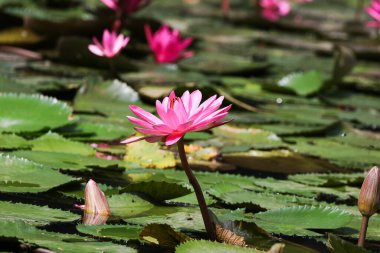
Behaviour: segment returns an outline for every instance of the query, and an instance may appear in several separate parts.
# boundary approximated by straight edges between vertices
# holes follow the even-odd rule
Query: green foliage
[[[147,201],[135,195],[124,193],[125,194],[116,195],[112,195],[108,200],[112,215],[121,217],[122,218],[126,218],[138,215],[139,214],[149,210],[154,207],[154,205]]]
[[[321,236],[320,234],[309,230],[312,229],[317,229],[324,230],[337,228],[345,226],[351,221],[352,217],[350,214],[336,208],[308,206],[295,206],[297,207],[292,207],[276,209],[256,214],[254,220],[258,225],[266,230],[278,234],[312,236]]]
[[[0,132],[12,132],[16,133],[21,132],[33,132],[48,128],[56,128],[69,123],[70,119],[69,118],[72,112],[71,108],[64,103],[52,98],[39,95],[28,95],[20,94],[4,93],[0,95],[0,106],[2,109],[0,113]]]
[[[77,252],[92,253],[97,252],[122,253],[133,253],[138,252],[131,248],[107,242],[99,242],[90,238],[88,238],[76,235],[48,232],[34,227],[21,221],[6,221],[0,220],[0,237],[19,238],[22,242],[35,244],[41,247],[50,249],[56,252]]]
[[[74,181],[76,178],[62,174],[57,171],[50,169],[50,168],[23,158],[18,158],[10,155],[0,154],[0,165],[1,169],[0,178],[0,192],[27,192],[34,193],[47,191],[55,187]]]
[[[176,252],[179,253],[196,253],[200,252],[215,253],[228,253],[232,252],[237,253],[264,253],[264,251],[260,251],[252,248],[246,248],[238,246],[230,245],[222,243],[208,241],[200,240],[193,240],[182,244],[176,248]]]
[[[21,220],[28,224],[39,225],[45,225],[51,222],[64,222],[78,220],[80,216],[67,211],[63,211],[58,209],[53,209],[46,206],[41,207],[41,206],[32,205],[19,203],[15,203],[0,201],[1,208],[0,211],[0,220],[5,221],[17,221]]]
[[[317,93],[323,86],[323,77],[321,73],[316,71],[308,71],[310,72],[300,73],[293,73],[286,76],[277,82],[279,86],[290,90],[298,95],[302,96],[306,96]]]
[[[107,238],[117,240],[121,240],[126,241],[131,240],[135,240],[139,239],[139,235],[141,232],[143,228],[142,226],[134,225],[92,225],[78,224],[76,227],[79,232],[85,234],[97,237],[103,238]]]
[[[328,240],[327,245],[331,253],[369,253],[372,251],[369,251],[362,247],[360,247],[344,240],[333,234],[329,234],[328,236]]]
[[[71,141],[55,133],[50,132],[30,142],[32,145],[32,150],[35,151],[56,152],[59,153],[69,153],[82,155],[87,156],[95,155],[95,151],[88,145],[79,142]]]

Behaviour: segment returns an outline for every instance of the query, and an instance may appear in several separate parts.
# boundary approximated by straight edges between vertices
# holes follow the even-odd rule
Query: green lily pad
[[[125,194],[116,195],[112,195],[109,199],[108,197],[108,201],[112,215],[121,217],[122,218],[126,218],[138,215],[139,214],[149,210],[154,207],[154,205],[147,201],[135,195],[124,193]]]
[[[155,179],[147,181],[144,182],[134,183],[127,186],[124,190],[130,192],[136,192],[143,193],[147,195],[155,200],[160,201],[171,199],[183,196],[187,194],[191,193],[191,188],[187,187],[186,185],[175,182],[171,182],[171,181],[166,179],[160,180]]]
[[[37,163],[25,159],[3,154],[0,154],[0,166],[2,169],[0,176],[0,192],[27,192],[34,193],[47,191],[55,187],[74,181],[75,178],[63,174]]]
[[[51,128],[56,128],[69,123],[72,110],[68,105],[53,98],[38,95],[10,94],[4,93],[0,95],[0,106],[2,109],[0,113],[0,132],[12,132],[16,133],[21,132],[33,132]]]
[[[254,62],[247,58],[242,57],[234,55],[230,55],[219,53],[199,53],[192,57],[183,60],[179,62],[179,67],[185,70],[201,72],[201,73],[214,74],[231,75],[236,74],[252,74],[263,71],[269,67],[268,63],[258,62]]]
[[[90,156],[95,155],[95,150],[89,145],[82,143],[69,140],[57,134],[52,132],[48,132],[48,133],[38,138],[31,141],[33,151],[44,151],[48,152],[67,153],[80,154],[78,155]]]
[[[14,134],[0,134],[0,149],[6,149],[4,150],[15,149],[20,149],[29,148],[31,145],[28,141],[21,137]]]
[[[46,225],[51,222],[65,222],[72,221],[80,219],[80,216],[67,211],[63,211],[59,209],[53,209],[46,206],[39,206],[19,203],[15,203],[0,201],[1,208],[0,213],[0,220],[11,221],[16,221],[21,220],[27,223],[35,225]]]
[[[126,145],[126,154],[124,158],[125,161],[132,162],[138,164],[143,167],[148,168],[155,168],[160,169],[173,168],[176,164],[175,159],[173,153],[167,150],[163,150],[158,143],[149,143],[144,141],[140,141]]]
[[[39,151],[16,151],[11,154],[21,158],[25,158],[38,163],[52,168],[70,170],[90,170],[93,168],[103,168],[112,167],[117,168],[119,164],[121,165],[120,161],[114,161],[101,159],[96,157],[84,156],[76,154],[64,153],[51,152]]]
[[[344,240],[333,234],[329,234],[328,236],[328,240],[327,245],[330,253],[370,253],[372,252],[367,250],[363,247],[360,247]]]
[[[316,71],[308,71],[310,72],[302,73],[293,73],[288,75],[284,77],[280,80],[278,82],[278,86],[288,89],[301,96],[306,96],[311,95],[316,93],[323,87],[323,83],[324,81],[321,73]]]
[[[65,234],[46,231],[20,221],[6,221],[0,220],[0,236],[8,238],[16,238],[25,243],[32,243],[44,248],[47,248],[56,252],[76,252],[91,253],[98,252],[121,253],[136,253],[137,251],[129,247],[115,244],[108,242],[100,242],[93,239],[71,234]]]
[[[257,250],[252,248],[245,248],[240,246],[236,246],[223,243],[215,242],[200,240],[192,240],[180,245],[176,248],[176,252],[179,253],[197,253],[201,252],[214,253],[232,253],[230,252],[239,253],[264,253],[264,251]]]
[[[256,214],[255,216],[255,223],[256,223],[267,231],[278,234],[313,236],[321,236],[321,235],[307,229],[332,229],[342,227],[346,225],[351,221],[352,217],[350,214],[336,208],[307,206],[298,206],[296,207],[291,207],[272,210]]]
[[[78,224],[76,227],[79,232],[89,235],[102,238],[110,238],[110,239],[126,241],[131,240],[135,240],[139,239],[139,235],[143,228],[142,226],[136,225],[90,225]]]

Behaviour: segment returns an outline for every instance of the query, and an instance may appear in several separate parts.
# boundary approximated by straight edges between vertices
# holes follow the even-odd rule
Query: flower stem
[[[194,191],[196,195],[199,206],[205,226],[208,235],[210,240],[214,241],[216,240],[216,236],[215,227],[213,223],[204,198],[201,187],[193,173],[189,165],[187,160],[183,142],[183,139],[180,139],[177,143],[179,155],[180,157],[183,169],[184,169],[189,181],[193,187]]]
[[[369,217],[367,216],[362,216],[362,220],[360,232],[359,236],[358,245],[358,246],[363,247],[364,245],[365,240],[366,236],[367,228],[368,227]]]

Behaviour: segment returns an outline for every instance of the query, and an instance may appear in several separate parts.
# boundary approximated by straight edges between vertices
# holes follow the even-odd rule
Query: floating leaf
[[[204,53],[202,54],[197,54],[190,58],[182,60],[179,64],[180,68],[187,70],[194,71],[198,71],[202,73],[231,75],[234,74],[251,74],[261,72],[270,66],[264,62],[254,62],[247,58],[242,57],[234,55],[228,55],[220,53]]]
[[[185,234],[180,232],[175,231],[173,228],[166,224],[147,224],[143,229],[140,234],[140,238],[152,243],[160,246],[166,249],[173,249],[178,245],[185,242],[190,240],[191,238]]]
[[[131,240],[135,240],[139,239],[139,235],[143,228],[142,226],[136,225],[94,225],[90,225],[78,224],[76,227],[79,232],[89,235],[102,238],[108,238],[116,240],[121,240],[126,241]]]
[[[214,253],[232,253],[230,252],[239,253],[264,253],[264,251],[260,251],[252,248],[247,248],[238,246],[215,242],[200,240],[202,241],[195,240],[193,240],[180,245],[176,248],[176,253],[197,253],[201,252]]]
[[[1,208],[0,211],[0,220],[11,221],[16,221],[21,220],[27,223],[35,225],[46,225],[51,222],[65,222],[77,220],[81,217],[80,216],[67,211],[63,211],[59,209],[53,209],[46,206],[39,206],[19,203],[15,203],[0,201]]]
[[[126,145],[126,154],[124,160],[138,164],[143,167],[148,168],[154,168],[163,169],[173,167],[176,165],[174,155],[172,152],[166,150],[162,150],[158,143],[150,143],[143,141],[137,142]]]
[[[0,192],[28,192],[33,193],[46,191],[58,186],[74,181],[75,178],[60,173],[42,165],[25,159],[3,154],[0,154],[0,165],[1,169],[0,178]]]
[[[147,201],[135,195],[124,193],[125,194],[116,195],[112,195],[109,199],[108,197],[108,201],[112,215],[117,216],[124,218],[132,217],[149,210],[150,209],[154,207],[154,205]]]
[[[327,245],[330,253],[371,253],[371,251],[369,251],[362,247],[360,247],[344,240],[333,234],[329,234],[328,236],[328,240]]]
[[[28,141],[21,137],[14,134],[0,134],[0,149],[6,149],[4,150],[13,149],[18,149],[29,148],[31,145]]]
[[[124,190],[130,192],[136,192],[143,193],[156,200],[161,201],[175,198],[183,196],[190,193],[191,189],[180,183],[170,182],[170,180],[153,180],[149,181],[141,182],[128,185]]]
[[[30,95],[18,94],[20,95],[5,93],[0,94],[0,107],[2,108],[0,112],[0,132],[32,132],[42,130],[48,128],[56,128],[69,123],[70,119],[69,118],[72,112],[71,108],[64,103],[52,98],[39,95]]]
[[[0,237],[18,238],[22,242],[35,244],[41,247],[48,248],[58,253],[69,252],[75,252],[92,253],[96,252],[123,253],[136,253],[137,251],[129,247],[115,244],[108,242],[98,242],[93,239],[73,234],[66,234],[50,232],[36,228],[21,221],[6,221],[0,220]]]
[[[39,151],[16,151],[12,153],[12,154],[18,157],[25,158],[52,168],[60,169],[73,170],[89,170],[93,168],[103,168],[112,167],[117,168],[120,163],[118,161],[114,161],[106,160],[95,157],[84,156],[76,154],[64,153],[51,152]]]
[[[33,145],[32,150],[35,151],[58,152],[56,153],[69,153],[78,154],[86,156],[96,155],[94,149],[88,145],[79,142],[71,141],[55,133],[50,132],[30,142]]]
[[[256,223],[267,231],[278,234],[314,236],[321,236],[317,233],[307,229],[332,229],[342,227],[348,224],[351,220],[352,216],[346,212],[335,208],[321,207],[298,206],[296,207],[283,208],[259,213],[255,215],[255,223]]]
[[[288,75],[284,77],[280,80],[278,81],[278,85],[294,92],[298,95],[303,96],[307,96],[313,94],[317,92],[322,88],[323,84],[323,78],[321,73],[316,71],[308,71],[310,72],[300,73],[293,73]]]

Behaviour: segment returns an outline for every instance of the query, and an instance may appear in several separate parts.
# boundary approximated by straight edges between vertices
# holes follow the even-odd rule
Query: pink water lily
[[[380,0],[372,0],[370,6],[369,6],[365,8],[366,12],[375,20],[368,21],[366,24],[367,27],[378,28],[380,28]]]
[[[153,34],[149,25],[145,25],[145,32],[149,45],[155,56],[155,60],[159,63],[172,63],[182,58],[187,58],[192,56],[194,52],[188,51],[184,52],[186,48],[189,47],[192,42],[192,38],[186,38],[181,40],[180,32],[174,29],[172,30],[166,25],[164,25],[157,31]]]
[[[159,116],[159,118],[141,108],[134,105],[129,106],[131,110],[138,118],[128,116],[128,119],[133,123],[139,126],[134,129],[145,136],[136,136],[126,139],[121,143],[130,143],[142,140],[144,139],[149,142],[164,141],[166,145],[171,145],[176,143],[188,132],[202,131],[208,129],[227,123],[229,121],[220,121],[226,117],[231,106],[230,105],[220,109],[224,96],[217,98],[217,95],[212,96],[201,104],[202,94],[199,90],[191,92],[187,91],[180,97],[177,97],[173,90],[169,97],[165,97],[162,102],[156,100],[156,110]]]
[[[262,8],[261,13],[264,18],[270,21],[274,21],[278,20],[281,16],[285,16],[289,14],[291,10],[291,7],[290,3],[286,0],[260,0],[260,7]]]
[[[106,6],[115,11],[123,12],[124,14],[128,15],[138,10],[143,6],[147,4],[149,2],[146,0],[101,0]]]
[[[119,35],[114,31],[111,32],[107,30],[104,30],[102,38],[102,43],[99,42],[97,38],[94,37],[93,40],[94,44],[89,45],[88,48],[93,54],[103,57],[112,58],[118,54],[128,43],[130,39],[129,37],[125,37],[121,34]]]

